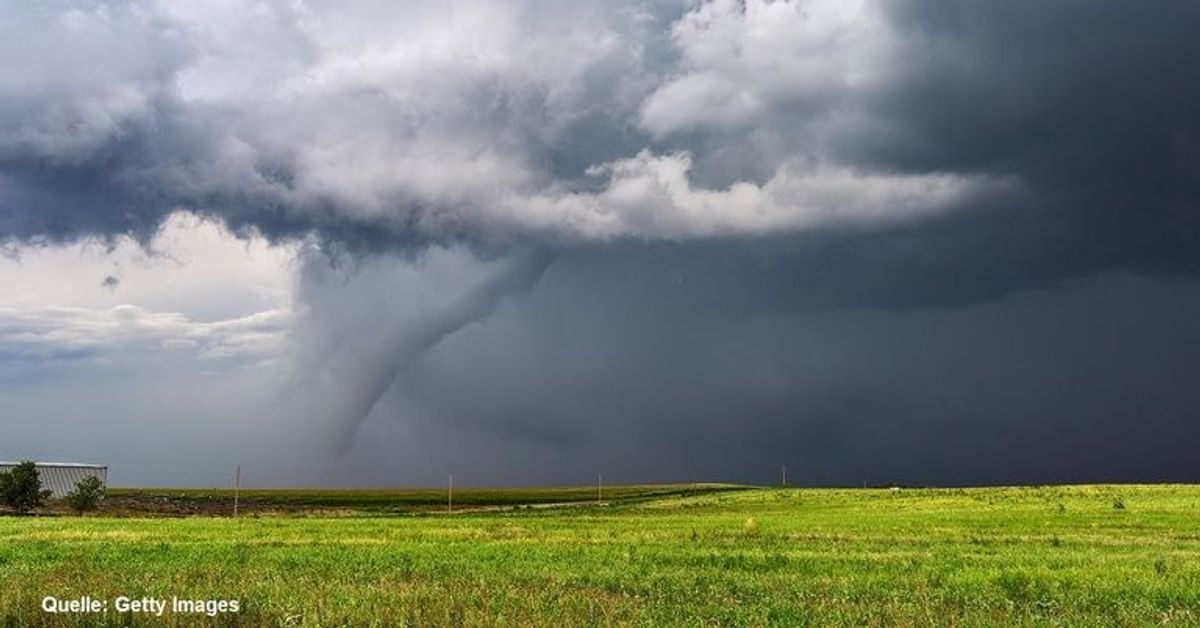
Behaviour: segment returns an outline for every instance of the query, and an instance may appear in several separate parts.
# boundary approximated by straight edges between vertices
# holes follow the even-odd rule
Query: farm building
[[[106,484],[107,474],[107,467],[98,465],[73,463],[36,462],[36,467],[43,489],[50,490],[52,498],[62,498],[75,487],[78,482],[89,476],[98,476],[103,484]],[[0,472],[11,471],[19,462],[0,462]]]

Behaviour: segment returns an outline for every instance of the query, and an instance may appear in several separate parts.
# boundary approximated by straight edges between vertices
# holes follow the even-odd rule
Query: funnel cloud
[[[334,332],[340,336],[336,341],[308,354],[301,362],[296,391],[306,412],[317,411],[317,421],[332,421],[334,432],[330,439],[331,450],[341,455],[349,451],[359,427],[397,378],[434,347],[463,328],[487,319],[506,299],[516,297],[532,289],[553,261],[553,254],[544,249],[520,253],[499,261],[481,277],[463,287],[453,287],[454,292],[433,296],[407,315],[388,312],[372,326],[365,328],[341,328],[351,322],[340,317],[336,311],[311,308],[302,326],[306,333],[300,337],[302,342],[318,343]],[[328,287],[327,282],[336,280],[326,276],[310,276],[309,281],[320,285],[310,287],[314,292]],[[327,260],[310,258],[309,263],[316,265],[315,273],[322,273]],[[387,286],[372,285],[385,291]]]

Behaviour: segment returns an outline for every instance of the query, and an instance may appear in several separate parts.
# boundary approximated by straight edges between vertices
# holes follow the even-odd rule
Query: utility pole
[[[787,483],[786,467],[785,465],[781,467],[782,478],[781,482],[781,486],[786,487]]]
[[[448,481],[447,512],[450,513],[452,512],[453,484],[453,477],[452,473],[449,477]]]
[[[239,503],[241,464],[236,465],[235,476],[234,499],[233,514],[234,518],[238,517]]]

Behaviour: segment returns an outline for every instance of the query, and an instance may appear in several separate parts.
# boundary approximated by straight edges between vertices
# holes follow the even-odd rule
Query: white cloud
[[[0,155],[27,155],[53,163],[76,164],[85,162],[107,143],[123,135],[128,125],[153,115],[155,102],[172,89],[173,73],[187,57],[187,41],[146,2],[125,3],[6,5],[0,27]]]
[[[24,309],[0,307],[0,350],[9,360],[37,361],[79,357],[128,359],[139,353],[184,353],[203,359],[230,359],[252,362],[274,357],[281,352],[291,318],[290,312],[283,310],[266,311],[235,319],[212,322],[197,322],[178,312],[151,312],[137,306],[125,304],[108,309],[90,309],[59,307]]]
[[[0,259],[0,282],[7,288],[0,296],[0,360],[36,361],[55,358],[125,360],[148,355],[257,361],[283,352],[291,321],[293,246],[270,246],[260,238],[238,239],[222,227],[181,212],[170,218],[147,248],[124,238],[108,244],[93,241],[61,246],[48,245],[23,249],[15,256]]]
[[[298,247],[290,245],[269,245],[263,238],[237,237],[219,225],[182,211],[170,217],[146,247],[125,237],[110,242],[88,240],[68,245],[26,246],[0,258],[0,307],[23,309],[56,306],[103,310],[131,302],[152,311],[175,311],[200,321],[237,318],[261,311],[277,309],[291,302],[293,259]],[[117,280],[115,286],[105,280],[110,276]]]
[[[729,233],[760,235],[834,225],[851,226],[876,226],[945,210],[972,196],[1011,189],[1016,183],[1005,179],[944,173],[906,175],[863,172],[830,164],[783,163],[766,183],[738,182],[726,188],[714,190],[696,187],[688,177],[693,158],[685,153],[657,155],[644,151],[633,158],[617,161],[593,170],[594,175],[608,175],[608,182],[599,194],[566,193],[528,198],[511,198],[503,207],[506,211],[519,204],[526,207],[530,230],[563,230],[565,234],[593,238],[640,236],[681,239],[716,236]]]
[[[658,88],[643,104],[641,124],[659,137],[678,131],[701,129],[741,129],[772,121],[772,116],[791,111],[791,123],[804,125],[842,104],[852,91],[869,87],[886,61],[891,34],[872,3],[855,0],[799,0],[792,2],[717,0],[699,6],[673,25],[672,38],[682,55],[682,72]]]

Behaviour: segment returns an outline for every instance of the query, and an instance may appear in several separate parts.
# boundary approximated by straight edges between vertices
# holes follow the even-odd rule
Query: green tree
[[[51,491],[42,490],[39,475],[34,462],[30,461],[24,461],[7,472],[0,472],[0,497],[5,505],[14,510],[23,513],[38,507],[50,496]]]
[[[87,476],[78,482],[73,490],[68,493],[65,498],[70,507],[80,514],[86,511],[95,509],[100,501],[104,498],[104,487],[99,477],[95,476]]]

